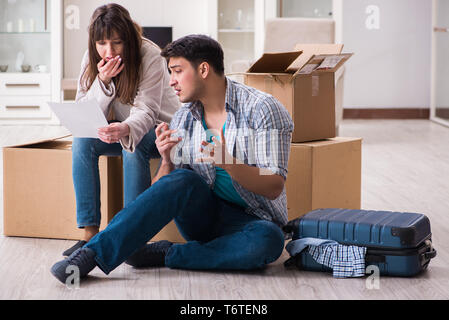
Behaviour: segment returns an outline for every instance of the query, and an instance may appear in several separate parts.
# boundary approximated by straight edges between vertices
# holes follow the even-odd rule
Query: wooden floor
[[[49,271],[50,267],[61,258],[61,252],[74,242],[68,241],[0,237],[0,299],[270,299],[449,299],[449,129],[426,120],[344,120],[340,132],[340,136],[363,137],[362,192],[362,208],[419,212],[427,214],[432,222],[433,241],[438,254],[426,272],[415,278],[403,278],[381,277],[378,289],[372,287],[368,278],[346,279],[335,279],[329,274],[284,269],[283,262],[288,258],[285,251],[281,258],[263,271],[253,272],[211,272],[172,270],[167,268],[137,270],[124,264],[107,276],[96,267],[86,282],[82,282],[80,289],[69,289],[55,280]],[[67,132],[57,127],[18,127],[0,126],[0,147],[56,135]],[[0,207],[0,216],[4,214]],[[1,232],[3,227],[0,221]]]

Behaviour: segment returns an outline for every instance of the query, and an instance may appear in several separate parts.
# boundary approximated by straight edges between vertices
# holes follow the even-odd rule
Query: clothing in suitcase
[[[329,241],[323,242],[324,239],[329,240],[332,249],[342,254],[342,250],[346,250],[351,262],[355,272],[357,268],[363,268],[373,265],[378,267],[380,275],[401,276],[407,277],[415,275],[426,269],[431,259],[436,256],[436,250],[432,247],[430,221],[425,215],[417,213],[340,209],[319,209],[310,212],[302,217],[291,221],[284,227],[284,231],[292,234],[292,241],[288,243],[286,247],[292,257],[285,262],[285,266],[294,265],[302,270],[323,271],[333,271],[330,262],[324,263],[317,258],[323,260],[331,258],[322,256],[316,248],[320,248],[319,244],[329,245]],[[308,251],[304,247],[309,243],[319,246],[310,246]],[[348,266],[342,266],[344,272]],[[356,260],[363,256],[363,261]],[[310,248],[315,248],[312,252]]]

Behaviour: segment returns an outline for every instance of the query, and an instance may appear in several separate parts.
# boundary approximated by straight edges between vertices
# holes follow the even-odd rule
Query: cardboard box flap
[[[9,146],[5,146],[5,148],[12,148],[27,147],[31,147],[46,143],[59,141],[60,140],[70,141],[73,139],[65,139],[67,138],[72,137],[71,133],[70,135],[66,135],[53,138],[37,140],[25,143],[14,145]]]
[[[314,55],[301,70],[297,71],[296,74],[306,74],[327,72],[332,73],[336,72],[353,54],[351,53],[347,53],[343,54],[328,54]]]
[[[51,140],[53,141],[48,141],[40,143],[29,145],[22,146],[21,149],[34,149],[59,150],[71,150],[72,148],[72,141],[62,140]]]
[[[304,51],[287,69],[288,72],[294,73],[303,68],[314,55],[329,54],[341,54],[344,44],[296,44],[294,51]]]
[[[337,142],[342,142],[359,141],[363,141],[363,138],[359,137],[335,137],[333,138],[314,141],[302,142],[298,144],[294,143],[292,144],[298,147],[306,147],[313,148],[336,144],[335,143]]]
[[[293,51],[295,52],[271,53],[264,53],[262,57],[253,64],[248,71],[248,73],[285,73],[287,69],[302,53],[302,51]]]

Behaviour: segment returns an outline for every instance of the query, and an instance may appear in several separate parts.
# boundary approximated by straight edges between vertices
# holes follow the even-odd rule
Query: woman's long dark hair
[[[96,47],[96,41],[100,41],[106,39],[111,39],[114,32],[118,35],[123,42],[123,52],[121,56],[124,64],[124,68],[115,78],[117,97],[123,104],[132,104],[136,95],[141,71],[142,58],[140,49],[142,44],[142,30],[140,26],[132,20],[128,11],[123,7],[117,4],[107,4],[96,9],[93,14],[89,28],[89,41],[88,45],[89,57],[89,64],[82,78],[82,84],[88,91],[98,74],[97,65],[102,59],[98,53]]]

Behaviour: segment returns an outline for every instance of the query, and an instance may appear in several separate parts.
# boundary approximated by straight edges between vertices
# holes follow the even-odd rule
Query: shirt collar
[[[227,112],[231,111],[235,113],[237,109],[237,101],[236,96],[235,83],[227,77],[226,78],[226,84],[227,82],[226,93],[225,106]]]
[[[226,112],[230,112],[231,110],[234,114],[236,111],[236,102],[235,85],[232,80],[231,80],[227,77],[225,77],[226,81],[226,89],[225,104]],[[194,118],[199,121],[202,121],[202,117],[204,108],[201,102],[199,101],[195,101],[190,104],[189,108]]]

